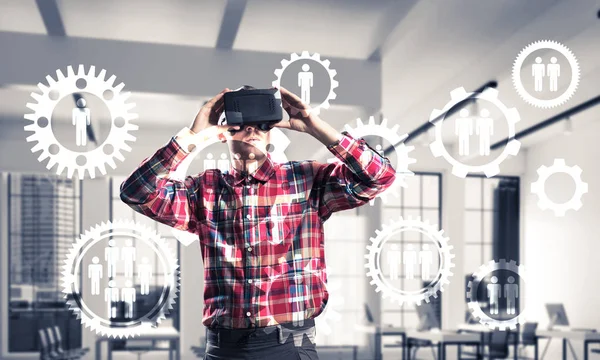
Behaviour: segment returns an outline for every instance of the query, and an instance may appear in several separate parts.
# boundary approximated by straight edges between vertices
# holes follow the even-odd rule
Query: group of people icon
[[[390,280],[397,280],[399,276],[399,269],[402,263],[404,267],[406,279],[415,279],[415,270],[420,263],[421,267],[421,279],[426,280],[430,279],[431,273],[431,266],[433,262],[433,254],[429,247],[429,244],[423,244],[421,250],[417,251],[412,244],[406,245],[406,248],[402,253],[397,244],[392,244],[390,248],[387,252],[387,258]]]
[[[136,301],[136,290],[133,286],[134,266],[137,257],[136,250],[131,239],[127,239],[124,246],[120,248],[115,246],[117,242],[112,238],[104,250],[104,258],[107,270],[106,275],[109,278],[108,285],[104,290],[104,301],[107,301],[108,318],[115,318],[117,310],[113,303],[120,301],[124,302],[125,306],[125,311],[124,318],[133,318],[133,305]],[[88,279],[90,279],[91,295],[100,295],[100,282],[104,275],[104,265],[100,264],[100,260],[96,255],[92,259],[92,264],[88,264]],[[140,291],[141,295],[148,295],[150,292],[150,281],[152,278],[153,269],[147,257],[143,257],[141,263],[137,265],[137,274],[140,284]],[[117,265],[121,262],[123,265],[123,274],[126,279],[124,288],[116,288]]]
[[[220,159],[216,160],[212,153],[208,153],[205,158],[203,162],[203,170],[214,169],[218,169],[222,172],[228,172],[230,167],[230,162],[226,153],[221,153]]]
[[[470,152],[469,142],[475,128],[476,135],[479,135],[479,155],[484,156],[490,155],[491,139],[494,129],[493,120],[490,116],[489,110],[484,108],[480,112],[478,117],[470,117],[469,110],[463,108],[460,112],[460,117],[456,119],[455,128],[455,133],[458,137],[459,147],[459,155],[464,156],[468,156]]]
[[[508,314],[516,314],[516,300],[519,296],[519,285],[515,284],[515,279],[512,275],[507,278],[508,283],[503,286],[497,282],[499,277],[493,276],[489,279],[491,283],[487,285],[487,296],[489,299],[490,314],[499,314],[499,302],[502,297],[506,298],[507,303],[506,312]]]
[[[549,90],[553,92],[558,91],[558,79],[560,76],[560,64],[557,63],[557,57],[551,57],[549,64],[544,64],[541,57],[536,57],[535,62],[532,66],[532,75],[534,79],[534,89],[537,93],[543,91],[543,81],[546,76],[549,80]]]

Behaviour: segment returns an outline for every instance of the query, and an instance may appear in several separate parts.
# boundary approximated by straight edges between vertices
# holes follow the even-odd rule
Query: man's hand
[[[331,145],[340,139],[340,133],[312,112],[310,106],[306,104],[296,95],[281,86],[279,89],[281,94],[282,106],[289,116],[289,122],[279,122],[274,126],[277,127],[308,133],[326,145]]]
[[[224,109],[224,94],[232,90],[226,88],[217,95],[203,105],[196,116],[190,130],[195,133],[198,133],[209,128],[216,127],[215,135],[220,135],[231,129],[239,130],[240,126],[221,126],[217,125],[218,120]]]

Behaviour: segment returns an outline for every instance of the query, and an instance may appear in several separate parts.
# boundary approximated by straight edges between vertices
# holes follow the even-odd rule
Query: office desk
[[[480,339],[481,343],[480,347],[483,349],[485,342],[485,338],[486,334],[492,333],[493,331],[490,327],[480,324],[467,324],[463,323],[458,325],[458,331],[460,331],[472,333],[476,333],[480,334]],[[515,338],[513,343],[514,349],[513,354],[514,360],[518,360],[519,332],[511,332],[510,334]],[[535,350],[537,355],[537,341],[536,343]],[[481,353],[483,354],[483,350]]]
[[[406,333],[406,329],[397,327],[382,327],[376,335],[376,343],[377,349],[381,352],[382,337],[387,336],[397,336],[401,337],[402,341],[402,360],[408,360],[406,348],[407,350]]]
[[[407,360],[406,347],[406,330],[405,328],[386,326],[382,327],[372,326],[355,326],[355,329],[360,330],[358,331],[374,334],[374,338],[375,342],[374,346],[375,350],[375,360],[381,360],[383,356],[382,355],[382,337],[387,336],[396,336],[401,337],[402,341],[402,360]]]
[[[159,341],[169,341],[169,360],[180,360],[180,334],[174,327],[167,327],[163,328],[159,327],[157,328],[150,328],[142,330],[139,334],[132,338],[134,340],[150,340],[154,344]],[[102,353],[102,342],[107,342],[108,347],[107,360],[112,360],[112,339],[107,337],[98,337],[96,341],[96,349],[95,360],[103,360]],[[173,353],[175,353],[175,357],[173,357]]]
[[[460,333],[452,331],[444,331],[444,330],[437,332],[426,331],[422,332],[411,330],[406,332],[406,337],[408,342],[407,353],[410,353],[410,339],[421,340],[427,340],[437,344],[438,350],[438,359],[442,360],[446,360],[446,347],[449,345],[455,345],[459,346],[462,345],[475,346],[477,350],[477,357],[479,358],[481,354],[479,345],[481,336],[477,334]]]
[[[567,359],[567,340],[576,340],[583,341],[584,347],[584,360],[588,360],[589,356],[589,344],[596,343],[600,343],[600,333],[593,332],[589,331],[560,330],[536,330],[536,335],[539,339],[540,337],[547,338],[563,338],[562,349],[562,359],[565,360]]]

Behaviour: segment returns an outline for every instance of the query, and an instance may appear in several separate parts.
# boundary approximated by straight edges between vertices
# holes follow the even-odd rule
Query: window
[[[466,275],[465,284],[465,290],[473,272],[486,262],[500,258],[509,258],[518,262],[518,242],[519,212],[518,208],[519,190],[519,177],[499,176],[488,178],[483,176],[469,175],[465,181],[465,206],[464,229],[465,233],[464,264],[464,271]],[[494,236],[494,230],[502,227],[502,232]]]
[[[468,176],[465,180],[465,208],[464,225],[465,253],[464,270],[465,274],[471,274],[487,261],[492,260],[492,252],[493,244],[492,237],[494,210],[494,189],[498,186],[499,178],[490,178],[475,176]]]
[[[163,239],[165,239],[170,248],[174,251],[178,261],[180,258],[180,243],[174,236],[169,226],[159,223],[149,218],[134,211],[120,199],[120,186],[126,177],[112,177],[110,183],[110,192],[111,196],[110,201],[110,217],[112,221],[123,219],[126,220],[132,220],[138,223],[142,224],[159,233]],[[153,269],[150,286],[150,294],[145,295],[145,299],[151,299],[154,293],[151,289],[163,288],[160,284],[164,279],[164,274],[159,270],[161,268],[158,257],[154,254],[149,254],[150,264],[152,264]],[[166,316],[167,319],[161,322],[161,326],[165,326],[170,319],[174,328],[179,329],[179,300],[178,300]],[[138,277],[135,277],[134,286],[139,290],[140,286]],[[147,305],[151,308],[155,301],[148,300]],[[136,300],[138,306],[146,306],[143,301],[139,302]],[[182,297],[182,290],[180,286],[178,298]],[[117,271],[117,276],[124,276],[124,273]],[[135,238],[133,244],[135,248]]]
[[[328,290],[330,296],[326,311],[332,314],[321,314],[317,319],[317,343],[323,345],[365,345],[364,333],[353,331],[355,324],[359,324],[364,317],[364,309],[363,305],[366,300],[366,291],[365,270],[364,266],[365,242],[364,236],[365,220],[364,216],[357,216],[355,210],[335,213],[326,221],[324,226],[326,262],[327,266]],[[331,329],[331,333],[327,334],[324,323],[327,318],[327,324]]]
[[[80,205],[81,201],[80,182],[51,175],[3,174],[3,182],[7,185],[3,190],[7,195],[7,212],[1,211],[8,215],[7,227],[8,243],[8,284],[9,288],[8,317],[8,349],[9,353],[39,352],[38,329],[58,325],[68,347],[81,347],[81,326],[79,320],[73,317],[65,302],[62,291],[61,277],[62,267],[67,254],[73,242],[80,234]]]
[[[402,189],[399,199],[388,197],[389,201],[383,205],[382,220],[386,223],[398,220],[400,216],[404,218],[419,218],[432,224],[437,224],[439,229],[441,222],[441,173],[424,173],[416,172],[414,176],[407,177],[407,187]],[[398,327],[416,328],[419,322],[415,307],[411,305],[400,306],[388,299],[382,299],[383,326],[390,325]],[[409,243],[419,248],[424,244],[426,239],[424,235],[413,232],[404,232],[396,239],[392,239],[402,252]],[[417,279],[407,279],[403,269],[399,272],[397,287],[403,289],[415,287],[419,289],[423,287],[423,283]],[[441,296],[432,301],[441,319]],[[384,276],[389,276],[384,268]]]

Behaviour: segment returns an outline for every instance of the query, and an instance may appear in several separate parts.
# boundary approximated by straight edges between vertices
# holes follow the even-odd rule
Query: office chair
[[[67,354],[59,354],[51,348],[47,336],[46,329],[39,329],[38,331],[40,343],[40,360],[76,360],[80,358],[80,356],[71,355]]]
[[[128,339],[125,341],[125,345],[123,349],[125,351],[136,353],[138,360],[140,360],[142,355],[152,350],[154,345],[152,340],[144,340]]]
[[[89,350],[89,348],[79,349],[71,349],[65,350],[62,345],[62,337],[59,326],[55,326],[51,328],[46,328],[47,336],[50,348],[58,354],[68,356],[79,356],[81,357],[86,354]]]
[[[205,347],[199,346],[191,346],[190,348],[195,355],[199,358],[203,358],[206,350]],[[205,339],[202,337],[199,338],[199,343],[202,344],[202,343],[206,343]]]
[[[419,349],[425,347],[429,347],[431,350],[434,360],[437,360],[437,355],[435,351],[436,344],[435,346],[431,341],[427,340],[415,339],[410,339],[407,344],[408,359],[417,359],[416,356]],[[412,349],[413,347],[414,349],[414,353],[411,353]]]
[[[503,359],[509,357],[509,345],[508,341],[510,333],[509,331],[494,331],[491,335],[487,354],[484,354],[484,358],[486,358],[490,360],[495,359]]]
[[[536,346],[537,341],[536,330],[539,323],[528,322],[523,325],[521,336],[520,346],[518,351],[519,353],[519,358],[525,358],[521,354],[525,351],[528,346]]]

